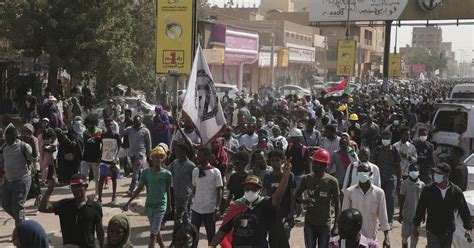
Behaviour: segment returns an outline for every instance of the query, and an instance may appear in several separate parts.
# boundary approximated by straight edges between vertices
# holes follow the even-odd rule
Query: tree
[[[421,48],[417,49],[416,49],[408,55],[407,62],[409,64],[425,64],[428,72],[432,72],[438,69],[443,70],[447,68],[447,62],[446,58],[445,58],[439,54],[436,54],[430,53],[427,49]]]
[[[14,48],[21,50],[27,56],[37,57],[44,53],[50,54],[49,83],[54,87],[56,80],[56,72],[59,67],[65,68],[71,73],[72,77],[77,79],[81,77],[82,72],[87,72],[97,77],[99,87],[103,88],[121,83],[122,84],[137,86],[139,82],[152,82],[154,78],[154,1],[137,0],[133,1],[125,0],[87,0],[75,1],[53,0],[8,0],[4,5],[0,5],[0,21],[6,30],[5,35],[11,42]]]

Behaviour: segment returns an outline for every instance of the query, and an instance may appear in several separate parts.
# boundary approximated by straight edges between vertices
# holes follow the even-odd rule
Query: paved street
[[[143,192],[142,194],[135,202],[127,213],[133,226],[132,231],[132,242],[135,247],[146,247],[148,243],[149,229],[149,223],[146,217],[142,215],[145,196]],[[36,220],[42,224],[49,236],[52,247],[62,247],[62,241],[58,217],[52,214],[37,214],[33,205],[34,201],[30,200],[27,204],[28,208],[28,218]],[[14,221],[4,211],[0,211],[0,247],[14,247],[9,242],[14,225]],[[104,217],[103,223],[106,225],[111,217],[123,211],[119,207],[110,207],[111,195],[111,189],[105,190],[103,207]],[[303,223],[301,221],[292,231],[290,243],[292,247],[304,247]],[[401,243],[400,232],[401,228],[400,224],[396,222],[390,235],[392,247],[401,247]],[[67,186],[56,188],[51,199],[53,201],[68,197],[72,197],[69,188]],[[127,198],[124,193],[127,189],[129,178],[126,178],[119,181],[118,195],[118,199],[121,204],[126,202]],[[170,244],[171,238],[172,222],[168,222],[163,231],[163,236],[166,241],[166,245]],[[204,228],[201,228],[201,240],[198,247],[207,247],[207,242],[205,241]],[[422,237],[418,247],[425,247],[426,243],[426,239]],[[88,194],[93,194],[93,185],[89,186]],[[383,233],[379,233],[379,237],[380,244],[383,239]]]

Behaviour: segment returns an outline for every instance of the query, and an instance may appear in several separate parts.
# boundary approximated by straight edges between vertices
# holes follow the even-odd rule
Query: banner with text
[[[391,55],[390,53],[389,68],[389,77],[400,77],[401,75],[401,54],[396,54],[392,53]]]
[[[349,76],[349,77],[353,76],[355,70],[355,66],[356,46],[357,46],[356,41],[352,40],[341,40],[339,41],[338,42],[338,47],[337,66],[336,75],[341,76]]]
[[[177,72],[181,74],[189,74],[191,70],[193,39],[193,23],[194,9],[193,0],[157,0],[156,27],[156,73],[167,73],[171,71]]]

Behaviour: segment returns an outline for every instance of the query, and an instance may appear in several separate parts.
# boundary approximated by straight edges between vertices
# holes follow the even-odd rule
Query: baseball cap
[[[262,188],[262,184],[260,178],[257,176],[251,175],[253,176],[248,176],[242,184],[243,186],[248,185],[254,185],[260,188]]]
[[[451,167],[446,163],[439,163],[437,166],[431,169],[434,172],[440,174],[450,174],[451,172]]]
[[[69,185],[72,186],[79,185],[83,185],[87,186],[88,184],[87,177],[85,175],[78,173],[73,175],[72,175],[70,180],[69,181]]]

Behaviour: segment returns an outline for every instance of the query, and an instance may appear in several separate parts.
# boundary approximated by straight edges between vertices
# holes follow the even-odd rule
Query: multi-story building
[[[412,47],[423,47],[429,49],[432,54],[440,54],[442,50],[442,29],[439,27],[414,27],[412,35]]]

